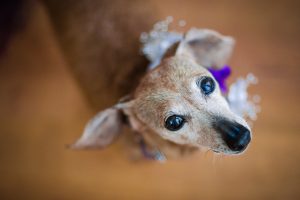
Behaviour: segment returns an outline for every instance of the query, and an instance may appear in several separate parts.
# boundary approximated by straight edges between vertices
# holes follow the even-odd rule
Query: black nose
[[[221,120],[216,123],[214,128],[220,133],[223,139],[229,148],[233,151],[240,152],[244,150],[247,146],[251,140],[250,132],[247,128],[242,125],[238,123],[225,120]]]

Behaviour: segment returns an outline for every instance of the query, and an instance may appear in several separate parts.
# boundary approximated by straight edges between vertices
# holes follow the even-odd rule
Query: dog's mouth
[[[247,148],[243,149],[245,150],[239,151],[232,151],[230,150],[226,151],[211,149],[215,154],[219,154],[232,155],[238,155],[244,152]]]

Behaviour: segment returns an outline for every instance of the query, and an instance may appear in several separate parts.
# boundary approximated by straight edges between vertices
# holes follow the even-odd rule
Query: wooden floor
[[[152,162],[132,162],[128,160],[125,149],[119,143],[103,151],[90,151],[82,152],[66,150],[65,144],[71,143],[79,136],[86,121],[91,117],[92,113],[76,82],[69,71],[55,39],[46,14],[41,6],[36,8],[28,26],[14,38],[5,56],[0,59],[0,199],[68,199],[72,200],[81,199],[87,200],[94,199],[182,199],[186,200],[203,199],[273,199],[300,199],[300,38],[300,23],[299,3],[292,1],[169,1],[154,0],[157,7],[164,16],[172,15],[177,19],[185,19],[188,26],[212,28],[236,38],[237,44],[231,64],[235,71],[231,80],[240,75],[245,75],[251,70],[260,80],[260,84],[252,88],[253,93],[259,93],[262,98],[262,111],[254,127],[254,138],[249,150],[242,156],[223,157],[215,156],[211,153],[200,153],[184,160],[170,161],[164,164]]]

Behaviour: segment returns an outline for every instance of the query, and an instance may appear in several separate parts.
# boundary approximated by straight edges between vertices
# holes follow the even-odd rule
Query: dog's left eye
[[[213,92],[215,88],[215,84],[214,80],[210,77],[206,77],[202,78],[199,82],[198,80],[197,83],[198,86],[201,90],[204,95],[208,95],[212,93]]]

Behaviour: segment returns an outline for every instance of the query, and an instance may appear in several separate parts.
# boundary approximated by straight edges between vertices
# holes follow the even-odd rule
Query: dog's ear
[[[192,28],[194,29],[189,30],[182,41],[180,43],[178,49],[177,47],[176,55],[185,55],[190,57],[194,59],[197,63],[206,68],[211,67],[220,68],[226,63],[230,56],[233,49],[234,43],[235,43],[233,37],[224,36],[212,30],[206,29],[198,29]]]
[[[123,125],[127,122],[126,117],[123,112],[124,103],[120,103],[112,107],[100,112],[89,121],[84,130],[83,134],[80,139],[77,140],[74,144],[70,145],[70,148],[75,149],[96,149],[103,148],[112,143],[117,137],[121,133]]]

